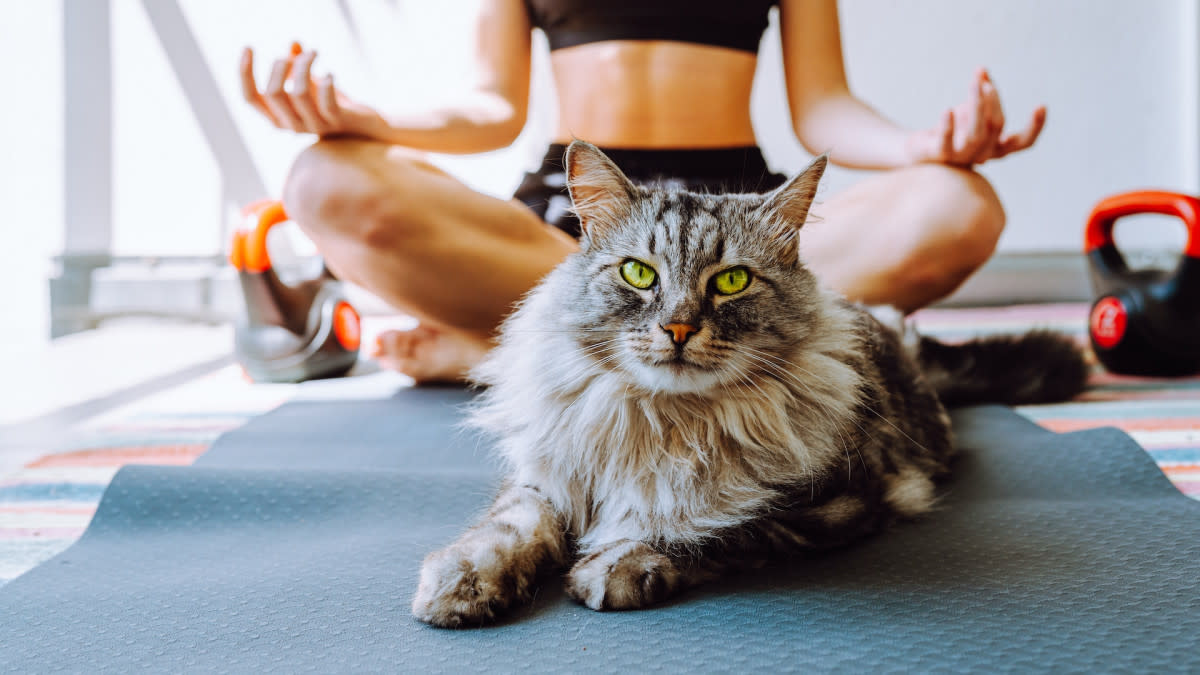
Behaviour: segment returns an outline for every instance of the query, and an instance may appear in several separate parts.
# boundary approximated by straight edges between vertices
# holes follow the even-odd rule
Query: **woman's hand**
[[[1005,120],[998,93],[986,70],[981,68],[977,71],[974,82],[967,100],[944,113],[938,125],[934,128],[913,133],[907,140],[907,150],[914,163],[941,163],[956,166],[967,167],[1029,148],[1038,138],[1046,119],[1046,108],[1042,105],[1035,110],[1027,127],[1019,132],[1003,135]]]
[[[336,89],[331,74],[318,79],[313,77],[312,68],[316,55],[316,51],[303,51],[298,44],[293,43],[290,56],[274,61],[266,86],[260,92],[254,75],[253,50],[244,48],[240,69],[244,99],[277,127],[300,133],[312,133],[322,137],[347,134],[371,136],[370,130],[379,126],[382,117],[375,110],[351,100]]]

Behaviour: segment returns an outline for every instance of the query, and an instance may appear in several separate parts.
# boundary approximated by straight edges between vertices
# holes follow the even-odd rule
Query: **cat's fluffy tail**
[[[1036,330],[1025,334],[978,338],[961,344],[947,344],[922,335],[917,345],[917,358],[927,378],[935,388],[944,405],[951,406],[990,403],[1013,405],[1044,403],[1068,400],[1082,391],[1086,384],[1089,368],[1082,348],[1066,335],[1044,330]]]

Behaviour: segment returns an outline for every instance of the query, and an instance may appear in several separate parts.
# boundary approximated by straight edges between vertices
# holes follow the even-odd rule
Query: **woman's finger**
[[[271,74],[264,92],[264,99],[268,107],[277,119],[281,122],[283,127],[299,132],[305,131],[304,124],[302,120],[293,108],[285,87],[286,81],[292,67],[292,58],[278,59],[273,66]]]
[[[974,159],[977,164],[993,157],[1003,132],[1004,123],[1003,114],[997,90],[985,73],[985,80],[982,87],[983,100],[986,118],[985,133],[985,140],[981,145]]]
[[[940,135],[939,159],[942,161],[950,161],[954,154],[955,119],[953,110],[947,110],[943,114],[938,127]]]
[[[984,74],[985,80],[989,94],[988,99],[989,99],[990,121],[1001,131],[1006,123],[1002,105],[997,88],[989,73],[985,71]]]
[[[302,121],[306,130],[313,133],[322,134],[329,132],[330,122],[324,119],[318,110],[316,95],[311,73],[312,66],[316,56],[316,51],[310,51],[302,54],[295,60],[290,78],[291,87],[290,100],[292,107]]]
[[[1045,106],[1041,106],[1034,111],[1029,125],[1023,131],[1010,135],[1000,142],[994,156],[998,158],[1028,148],[1034,144],[1039,136],[1045,124],[1047,113]]]
[[[332,75],[328,75],[317,82],[317,94],[316,98],[318,109],[323,117],[336,129],[340,126],[342,115],[337,99],[336,92]]]
[[[964,110],[966,119],[956,153],[956,161],[967,164],[974,163],[977,153],[986,142],[987,130],[987,113],[984,100],[982,70],[977,75],[971,90]]]
[[[262,114],[275,126],[281,126],[278,120],[267,106],[262,95],[259,91],[254,77],[253,58],[253,51],[248,47],[243,50],[240,66],[240,71],[243,97],[245,101]]]

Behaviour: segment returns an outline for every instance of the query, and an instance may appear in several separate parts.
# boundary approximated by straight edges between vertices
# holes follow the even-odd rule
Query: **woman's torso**
[[[558,95],[558,120],[554,141],[568,144],[572,138],[584,138],[602,147],[633,148],[698,148],[748,146],[756,144],[750,117],[750,95],[756,63],[754,55],[725,48],[674,42],[646,41],[610,41],[581,45],[555,51],[551,57]]]
[[[707,20],[698,4],[682,10],[678,1],[658,2],[664,9],[656,10],[654,0],[637,3],[638,13],[673,12],[682,17],[673,23],[666,14],[649,22],[644,16],[628,20],[643,35],[652,35],[663,26],[677,29],[681,22],[692,21],[701,34],[695,41],[680,39],[602,39],[551,50],[551,61],[558,97],[558,119],[554,141],[567,144],[574,138],[584,138],[604,148],[717,148],[755,145],[755,139],[750,116],[750,97],[756,66],[756,47],[770,2],[736,4],[723,0],[709,4]],[[531,19],[536,26],[547,20],[546,0],[536,0],[530,3]],[[741,48],[705,44],[705,31],[719,40],[733,34],[741,41]],[[548,0],[561,4],[552,8],[571,19],[566,12],[580,10],[560,5],[573,0]],[[563,36],[556,26],[547,26],[552,45]],[[713,14],[728,13],[730,24],[726,26]],[[605,31],[585,25],[594,36]],[[611,34],[618,36],[628,27],[622,25]]]

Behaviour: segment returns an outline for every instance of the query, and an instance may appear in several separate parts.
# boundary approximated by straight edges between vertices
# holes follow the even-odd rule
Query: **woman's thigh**
[[[947,296],[991,256],[1005,223],[1004,209],[991,185],[976,172],[938,165],[923,165],[875,174],[813,206],[809,223],[800,232],[803,259],[826,285],[854,299],[873,304],[889,304],[911,311]]]
[[[544,223],[522,203],[481,194],[408,150],[366,141],[338,140],[319,142],[304,152],[296,161],[285,188],[285,207],[314,241],[331,268],[341,277],[361,285],[396,307],[436,326],[489,336],[517,300],[578,246],[572,238]]]

